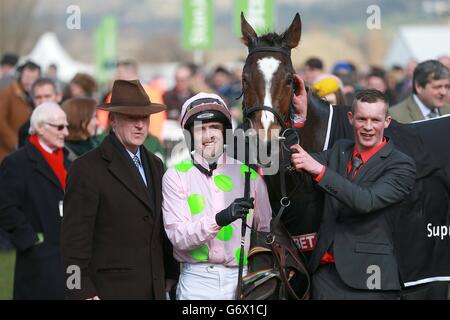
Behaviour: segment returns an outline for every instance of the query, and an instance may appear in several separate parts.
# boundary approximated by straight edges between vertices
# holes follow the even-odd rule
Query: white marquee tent
[[[444,26],[404,26],[400,27],[399,31],[394,37],[385,57],[385,67],[389,68],[396,64],[397,65],[404,66],[409,60],[414,59],[420,62],[430,59],[435,59],[442,55],[446,55],[450,56],[450,26]]]
[[[45,70],[52,62],[58,66],[58,75],[61,80],[67,82],[78,72],[85,72],[93,75],[94,69],[93,65],[83,63],[72,59],[62,46],[53,32],[45,32],[39,39],[29,55],[24,59],[29,59],[37,63]]]

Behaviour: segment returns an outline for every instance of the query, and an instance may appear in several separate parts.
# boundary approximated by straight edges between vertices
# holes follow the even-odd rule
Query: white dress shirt
[[[435,116],[440,116],[440,114],[437,108],[435,108],[431,109],[424,104],[417,95],[413,94],[413,98],[416,103],[421,111],[424,117],[424,119],[430,119],[434,117],[430,117],[430,113],[434,112],[437,115]]]

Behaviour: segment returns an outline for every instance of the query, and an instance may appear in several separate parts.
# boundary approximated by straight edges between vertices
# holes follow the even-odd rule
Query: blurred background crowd
[[[217,24],[207,36],[214,41],[197,47],[184,38],[189,19],[186,12],[202,8],[194,6],[202,1],[183,1],[183,5],[173,1],[110,1],[103,3],[84,1],[20,1],[0,0],[0,162],[9,154],[23,145],[28,135],[30,115],[35,107],[45,102],[55,102],[61,105],[67,116],[69,134],[66,138],[65,147],[71,161],[99,145],[109,131],[107,111],[95,109],[99,102],[109,102],[113,81],[140,79],[151,101],[165,104],[168,110],[151,116],[149,135],[144,145],[163,160],[166,166],[173,166],[179,159],[171,159],[171,149],[184,138],[178,123],[182,103],[200,91],[218,93],[231,109],[235,127],[241,122],[242,70],[247,52],[231,26],[238,15],[232,13],[245,5],[250,23],[256,23],[251,16],[251,6],[257,6],[255,1],[204,1],[207,9],[213,6],[215,14],[208,23]],[[295,12],[300,12],[305,30],[298,50],[293,51],[294,66],[309,88],[334,105],[350,105],[359,90],[370,88],[385,92],[392,107],[410,97],[413,89],[413,74],[418,63],[434,58],[450,69],[450,4],[446,1],[397,0],[393,1],[357,1],[349,0],[332,2],[319,0],[299,1],[275,1],[265,0],[266,25],[261,29],[282,31],[291,21]],[[0,286],[0,298],[8,288],[4,255],[0,258]],[[374,2],[380,11],[381,27],[372,30],[367,20],[378,11],[368,9]],[[9,251],[13,246],[0,235],[0,250]],[[450,105],[450,93],[448,89],[445,104]],[[180,24],[183,29],[183,39],[178,35]],[[69,28],[70,20],[74,21],[75,29]],[[78,17],[81,26],[75,28]]]
[[[0,88],[1,104],[10,103],[14,112],[13,116],[0,113],[0,122],[6,125],[0,129],[1,150],[0,157],[4,157],[18,146],[22,145],[29,126],[25,125],[32,110],[36,105],[46,101],[53,101],[61,104],[68,115],[69,129],[86,131],[83,135],[73,131],[67,139],[67,148],[74,149],[77,156],[96,146],[109,131],[107,112],[94,109],[99,102],[109,102],[111,86],[114,80],[126,80],[141,79],[138,61],[131,59],[121,60],[117,62],[113,78],[103,87],[99,86],[94,77],[86,73],[78,73],[67,83],[58,78],[58,66],[52,63],[44,70],[38,62],[27,61],[17,67],[19,56],[12,53],[5,53],[1,59],[2,73]],[[241,78],[243,61],[236,61],[232,67],[225,65],[216,65],[208,69],[192,62],[179,62],[174,70],[170,86],[162,76],[156,76],[148,82],[142,81],[144,87],[152,102],[163,103],[168,107],[165,112],[151,116],[151,124],[149,128],[149,136],[146,146],[170,166],[170,151],[183,137],[178,124],[182,104],[189,98],[199,92],[213,92],[222,96],[232,111],[235,127],[242,122],[242,114],[241,95],[242,91]],[[356,93],[363,89],[377,89],[388,95],[391,107],[411,96],[413,73],[419,61],[412,59],[402,65],[395,65],[388,69],[377,66],[369,66],[368,70],[360,70],[350,61],[337,61],[330,69],[326,69],[322,60],[318,57],[309,57],[302,65],[297,66],[296,71],[305,81],[306,85],[321,97],[334,105],[350,105]],[[450,69],[450,56],[442,55],[435,58]],[[79,140],[83,141],[89,138],[89,142],[80,147],[75,143]],[[446,103],[450,104],[450,96],[446,97]],[[77,126],[77,122],[84,123]]]

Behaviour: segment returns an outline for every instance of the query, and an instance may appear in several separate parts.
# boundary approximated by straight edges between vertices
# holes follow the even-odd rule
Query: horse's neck
[[[302,147],[311,152],[318,152],[323,150],[327,133],[330,110],[330,104],[327,102],[321,99],[309,88],[307,88],[308,92],[308,100],[307,119],[301,135],[301,143]]]

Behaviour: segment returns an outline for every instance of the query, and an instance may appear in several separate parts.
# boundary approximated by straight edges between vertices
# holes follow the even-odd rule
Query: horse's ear
[[[242,42],[248,47],[257,38],[257,34],[256,33],[252,27],[247,21],[244,16],[244,12],[241,12],[241,22]]]
[[[283,40],[287,47],[291,48],[295,48],[299,44],[301,36],[301,27],[302,29],[301,21],[299,13],[297,13],[288,29],[284,32],[283,36]]]

